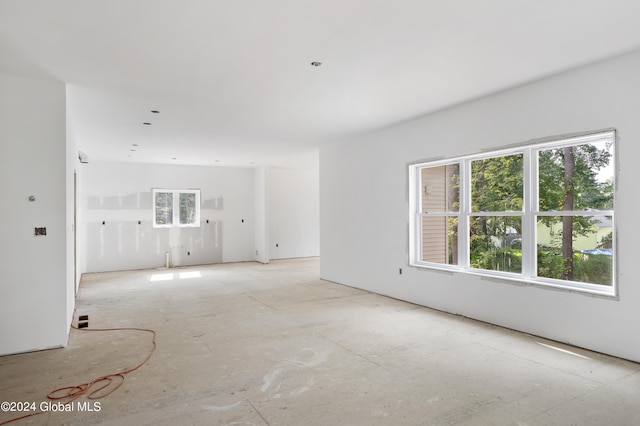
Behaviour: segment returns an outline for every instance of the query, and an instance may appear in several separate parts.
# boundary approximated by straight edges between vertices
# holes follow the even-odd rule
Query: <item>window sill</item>
[[[567,284],[561,280],[543,279],[535,277],[527,277],[517,274],[505,272],[474,269],[465,269],[455,266],[419,263],[410,263],[409,266],[422,270],[428,270],[476,276],[480,277],[481,279],[500,283],[513,284],[524,286],[532,286],[550,290],[572,293],[576,293],[589,296],[618,300],[617,287],[614,285],[603,285],[584,283],[579,283]]]

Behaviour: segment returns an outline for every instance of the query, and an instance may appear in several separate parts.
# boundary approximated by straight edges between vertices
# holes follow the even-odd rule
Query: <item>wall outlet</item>
[[[34,235],[37,236],[46,236],[46,227],[35,227],[34,231]]]

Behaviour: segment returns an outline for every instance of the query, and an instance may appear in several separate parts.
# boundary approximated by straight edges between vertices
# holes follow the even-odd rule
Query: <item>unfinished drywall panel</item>
[[[270,259],[279,259],[299,257],[310,257],[319,255],[319,172],[317,168],[294,169],[290,168],[269,168],[266,175],[267,213],[268,221],[268,243]]]
[[[67,235],[67,169],[65,125],[65,85],[59,82],[43,81],[0,75],[0,188],[3,195],[0,225],[3,246],[0,260],[0,355],[67,345],[68,318]],[[36,227],[40,235],[36,236]]]
[[[83,219],[83,232],[86,248],[86,272],[93,272],[160,267],[165,265],[167,252],[171,266],[179,266],[253,260],[253,170],[249,168],[224,168],[106,162],[91,162],[83,166],[83,193],[80,201]],[[175,189],[200,189],[200,226],[191,228],[153,228],[152,188]]]
[[[640,362],[640,342],[632,337],[639,334],[640,290],[635,278],[635,261],[640,232],[633,215],[640,206],[635,187],[640,180],[640,168],[635,163],[640,156],[640,123],[636,117],[640,108],[640,51],[587,66],[429,115],[384,130],[321,147],[320,163],[321,231],[321,274],[323,278],[420,304]],[[468,154],[544,137],[609,128],[617,129],[619,138],[616,213],[618,236],[619,299],[599,297],[482,278],[475,276],[408,267],[408,202],[407,163],[427,159]]]
[[[255,217],[254,230],[254,238],[255,260],[261,263],[269,263],[268,236],[268,217],[266,188],[267,170],[265,167],[257,167],[254,172],[255,204],[254,219]]]

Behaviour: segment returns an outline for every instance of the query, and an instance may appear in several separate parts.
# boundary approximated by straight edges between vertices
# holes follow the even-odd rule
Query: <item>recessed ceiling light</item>
[[[151,125],[151,123],[149,122],[144,122],[143,125]]]
[[[157,110],[151,110],[151,113],[155,113],[156,114],[160,112]]]
[[[318,67],[322,65],[322,63],[318,61],[314,61],[309,64],[313,65],[311,66]]]

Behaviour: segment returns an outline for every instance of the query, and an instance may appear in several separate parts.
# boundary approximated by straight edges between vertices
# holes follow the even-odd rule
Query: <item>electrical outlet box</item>
[[[37,236],[46,236],[46,227],[35,227],[34,231],[34,235]]]

